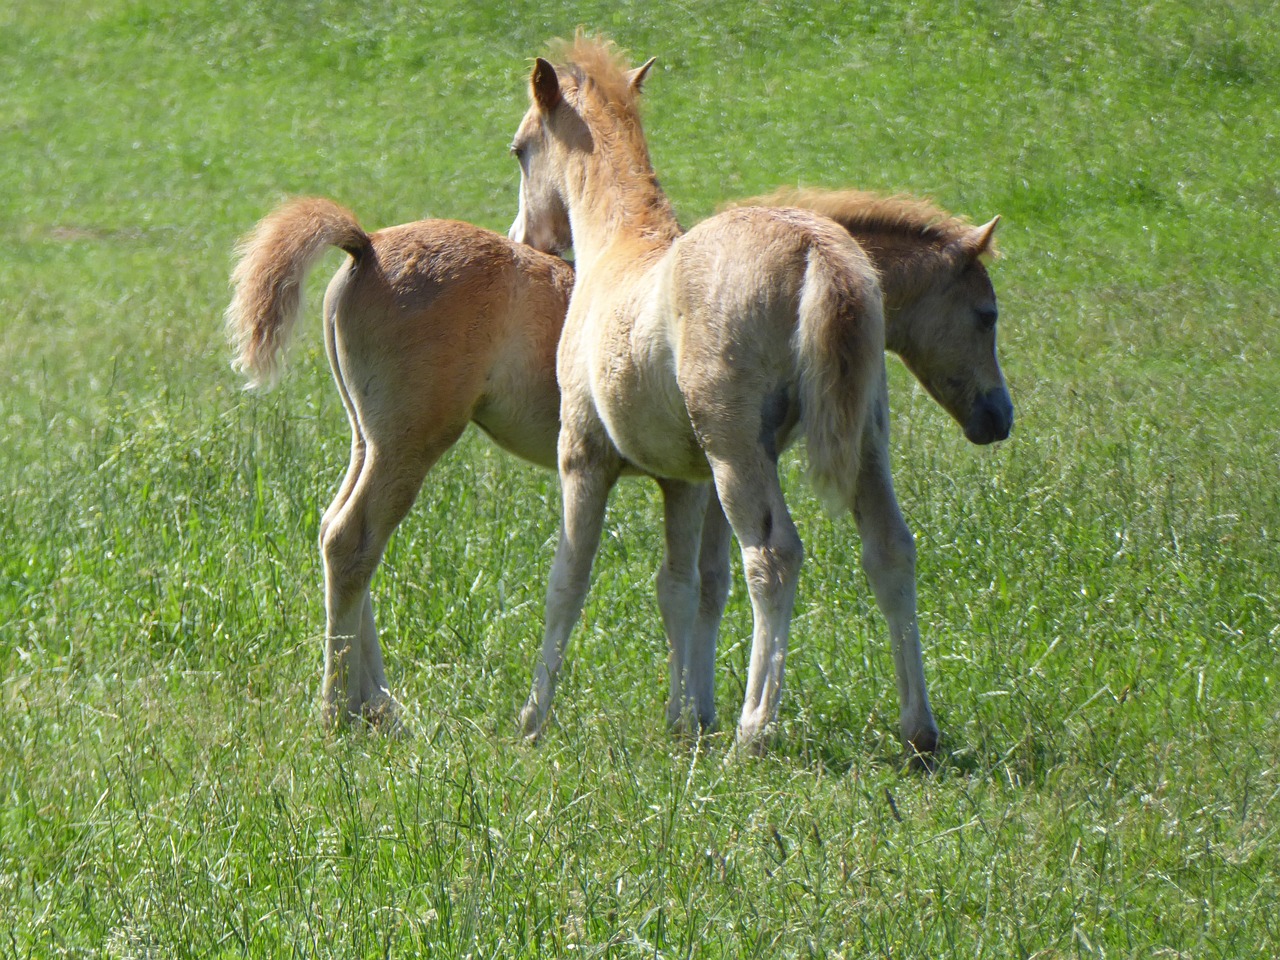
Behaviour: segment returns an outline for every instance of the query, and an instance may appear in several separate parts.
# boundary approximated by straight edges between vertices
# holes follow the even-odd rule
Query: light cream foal
[[[549,582],[543,648],[521,723],[533,735],[545,722],[567,641],[585,599],[608,492],[626,468],[653,475],[663,488],[666,517],[666,555],[658,578],[659,602],[671,650],[669,719],[708,723],[715,716],[710,677],[723,594],[699,589],[698,555],[716,557],[728,540],[725,518],[740,542],[756,624],[738,742],[759,748],[776,717],[801,548],[778,482],[776,457],[795,436],[806,436],[811,477],[830,502],[853,508],[862,537],[864,567],[891,629],[905,741],[920,754],[936,749],[938,734],[925,685],[916,616],[913,540],[896,505],[888,468],[883,301],[878,275],[864,249],[830,221],[803,210],[752,207],[727,211],[683,235],[653,174],[636,109],[636,94],[648,66],[626,71],[615,60],[608,44],[578,37],[561,71],[539,58],[531,77],[531,105],[512,143],[521,168],[520,212],[509,235],[554,249],[574,245],[578,270],[557,358],[562,397],[558,454],[563,500],[561,533]],[[978,259],[989,247],[994,222],[965,237],[948,258],[948,282],[921,286],[931,314],[908,317],[923,345],[957,324],[988,345],[995,378],[968,373],[951,384],[925,383],[978,443],[1004,438],[1012,422],[1012,406],[994,358],[994,296]],[[722,510],[706,509],[711,479]]]

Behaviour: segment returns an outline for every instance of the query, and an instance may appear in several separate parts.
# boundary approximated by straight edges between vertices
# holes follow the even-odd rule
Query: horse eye
[[[998,316],[998,311],[994,308],[982,308],[977,311],[977,316],[981,329],[986,330],[990,330],[994,328],[997,322]]]

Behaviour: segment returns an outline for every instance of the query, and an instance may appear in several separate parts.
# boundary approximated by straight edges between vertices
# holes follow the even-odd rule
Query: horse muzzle
[[[563,257],[572,245],[570,240],[562,240],[544,229],[534,229],[522,209],[508,232],[508,239],[531,247],[541,252]]]
[[[1004,440],[1009,436],[1013,425],[1014,413],[1012,401],[1007,389],[998,388],[979,395],[976,399],[964,427],[965,436],[972,443],[982,445]]]
[[[523,208],[518,213],[516,218],[509,229],[507,235],[508,239],[516,243],[525,244],[530,244],[527,237],[526,218]]]

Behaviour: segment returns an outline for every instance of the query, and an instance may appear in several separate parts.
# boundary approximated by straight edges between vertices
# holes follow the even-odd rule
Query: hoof
[[[913,751],[922,755],[931,755],[937,751],[940,738],[940,733],[936,727],[932,726],[904,736],[904,740],[909,750]]]
[[[692,703],[686,703],[679,711],[673,710],[669,704],[666,711],[667,730],[674,736],[694,739],[715,732],[718,726],[716,714],[713,710],[708,714],[701,714]]]
[[[774,724],[748,725],[740,724],[735,739],[734,752],[741,755],[755,757],[761,757],[767,754],[775,732]]]
[[[401,732],[404,722],[404,710],[400,703],[386,691],[381,692],[359,706],[358,711],[349,710],[344,703],[328,701],[322,703],[320,711],[322,729],[329,733],[336,733],[352,728],[364,728],[395,735]]]
[[[360,719],[370,728],[391,736],[396,736],[402,733],[404,728],[404,710],[400,703],[386,691],[382,691],[373,698],[362,705]]]
[[[936,763],[940,737],[937,727],[930,727],[911,735],[904,736],[907,756],[912,769],[917,769],[929,772],[933,770]]]
[[[522,737],[529,742],[535,742],[539,739],[545,720],[545,716],[541,714],[535,702],[529,701],[521,710],[518,720],[518,729]]]

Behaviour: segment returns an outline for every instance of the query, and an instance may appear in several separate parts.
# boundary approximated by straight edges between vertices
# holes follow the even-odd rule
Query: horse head
[[[565,50],[572,60],[559,70],[548,61],[537,57],[530,78],[530,105],[513,138],[511,149],[520,166],[519,212],[507,236],[546,252],[563,253],[574,244],[570,217],[571,195],[583,191],[583,165],[602,154],[590,130],[638,127],[635,102],[653,59],[631,70],[618,68],[612,45],[580,36]],[[598,123],[601,114],[610,114],[611,123]]]
[[[926,283],[916,296],[903,299],[890,325],[888,346],[895,351],[928,392],[963,427],[966,438],[977,445],[1006,439],[1011,432],[1014,414],[1012,401],[997,357],[996,342],[998,311],[997,298],[983,257],[990,252],[994,230],[999,221],[998,217],[983,226],[971,228],[943,248],[940,268],[928,272]]]

